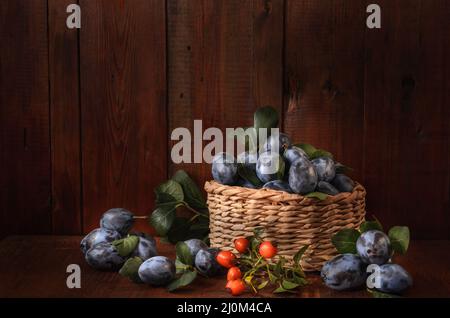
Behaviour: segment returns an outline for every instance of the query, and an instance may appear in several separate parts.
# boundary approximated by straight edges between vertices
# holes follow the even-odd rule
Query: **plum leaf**
[[[279,119],[278,112],[271,106],[265,106],[257,109],[254,114],[254,128],[255,128],[257,133],[258,133],[260,128],[266,128],[270,134],[270,128],[276,128],[278,125]]]
[[[193,256],[192,255],[186,243],[182,242],[178,242],[176,245],[176,250],[177,260],[186,265],[192,266],[194,262]]]
[[[175,244],[180,241],[183,241],[189,238],[190,235],[189,230],[191,223],[188,218],[182,217],[175,217],[175,218],[172,225],[167,234],[168,239],[171,243]]]
[[[356,246],[356,242],[360,235],[360,232],[354,229],[342,229],[334,235],[331,239],[331,240],[333,244],[336,248],[339,254],[343,254],[347,253],[356,254],[357,252]]]
[[[401,254],[405,254],[408,249],[409,245],[410,237],[410,232],[408,227],[406,226],[394,226],[389,230],[388,234],[393,250]]]
[[[156,231],[160,236],[165,236],[173,225],[176,214],[175,210],[175,206],[167,205],[163,205],[165,206],[160,206],[155,209],[152,214],[149,220],[151,225]]]
[[[119,274],[125,277],[127,277],[134,282],[138,283],[142,282],[138,274],[138,271],[140,266],[143,262],[141,258],[137,256],[135,257],[129,258],[124,264],[121,269],[120,268]]]
[[[242,163],[238,163],[238,173],[240,177],[257,187],[261,187],[263,185],[262,183],[257,176],[255,171],[252,170],[248,168],[243,164]]]
[[[123,257],[127,257],[129,255],[134,251],[136,247],[139,242],[139,237],[134,235],[130,235],[122,239],[116,240],[112,242],[112,246],[113,244],[119,254],[119,255]]]
[[[310,160],[311,158],[311,156],[318,150],[315,147],[309,144],[305,143],[302,143],[293,145],[303,150],[307,155]]]
[[[200,190],[197,185],[189,176],[184,170],[178,170],[171,179],[180,184],[184,193],[185,199],[189,206],[195,209],[205,210],[207,209],[206,202],[201,191]]]
[[[312,160],[320,157],[324,157],[328,158],[333,159],[333,155],[329,152],[325,150],[321,149],[317,149],[317,150],[313,152],[311,156],[309,156],[309,159]]]
[[[179,288],[187,286],[195,280],[197,276],[197,272],[195,271],[190,271],[183,273],[180,277],[171,283],[169,284],[167,288],[169,292],[171,292]]]
[[[379,221],[377,220],[373,220],[375,221],[367,221],[363,222],[360,226],[360,232],[363,233],[370,230],[378,230],[383,232],[383,227]]]
[[[183,201],[184,199],[184,195],[182,186],[177,182],[173,180],[169,180],[159,185],[155,190],[157,197],[159,193],[165,193],[172,196],[176,201]]]

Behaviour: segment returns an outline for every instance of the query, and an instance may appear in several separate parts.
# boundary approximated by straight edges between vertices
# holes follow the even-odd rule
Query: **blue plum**
[[[187,245],[187,246],[193,258],[195,258],[198,252],[203,249],[207,249],[208,247],[202,240],[198,239],[190,239],[183,242]]]
[[[413,285],[413,280],[409,273],[405,269],[399,265],[390,263],[380,266],[379,277],[380,287],[376,289],[386,293],[397,294],[401,293]]]
[[[331,182],[332,185],[336,187],[340,192],[352,192],[355,184],[353,180],[347,176],[343,174],[336,174],[334,178]]]
[[[114,208],[105,212],[102,217],[100,221],[100,226],[105,229],[114,230],[118,232],[123,236],[125,236],[134,224],[134,215],[129,211],[123,208]]]
[[[222,184],[227,185],[234,185],[238,180],[238,174],[237,163],[234,157],[227,153],[223,152],[216,155],[213,160],[212,165],[212,173],[214,180]]]
[[[156,286],[161,286],[166,285],[171,282],[174,278],[176,273],[176,268],[174,262],[168,258],[163,256],[155,256],[149,259],[148,259],[140,265],[138,272],[140,279],[145,283]]]
[[[247,152],[243,152],[237,156],[237,162],[242,164],[249,169],[253,170],[254,172],[256,169],[256,165],[258,158],[258,154],[257,152],[253,152],[245,151]]]
[[[325,157],[320,157],[311,161],[317,173],[318,179],[320,181],[324,181],[329,182],[333,180],[335,176],[335,166],[334,162],[331,158]]]
[[[290,193],[292,193],[293,192],[289,185],[286,181],[280,180],[273,180],[275,181],[270,181],[265,184],[264,184],[263,188],[276,190],[280,191],[284,191]]]
[[[298,147],[294,146],[292,146],[284,151],[283,156],[286,162],[286,164],[289,164],[290,165],[298,159],[301,158],[308,159],[308,157],[305,151]]]
[[[328,194],[329,195],[335,195],[339,193],[339,192],[334,186],[329,183],[325,181],[319,181],[317,187],[317,191]]]
[[[150,236],[143,233],[135,233],[137,234],[135,235],[139,237],[139,241],[138,244],[135,249],[132,253],[131,255],[132,257],[137,256],[141,258],[144,261],[154,256],[158,256],[155,239]]]
[[[278,134],[274,134],[268,137],[266,141],[263,146],[263,152],[271,152],[271,151],[280,153],[281,155],[284,151],[284,149],[290,148],[292,144],[290,139],[288,135],[284,133],[280,133]]]
[[[83,238],[80,244],[81,251],[85,254],[92,247],[99,243],[104,242],[112,242],[121,238],[121,234],[116,231],[102,228],[98,228],[92,231]]]
[[[306,194],[315,190],[318,182],[318,177],[313,165],[304,159],[300,158],[295,161],[291,166],[289,172],[289,183],[290,187],[295,193],[302,194]]]
[[[378,230],[370,230],[361,234],[356,243],[357,253],[362,258],[365,263],[370,264],[376,264],[380,265],[386,263],[390,258],[392,254],[391,246],[389,238],[386,234]]]
[[[195,257],[195,266],[198,271],[205,276],[210,277],[216,276],[224,273],[222,266],[217,263],[216,258],[219,251],[213,248],[209,248],[207,249],[203,249],[198,252]]]
[[[282,179],[284,175],[285,163],[282,157],[278,153],[274,152],[265,152],[260,155],[257,164],[256,168],[256,172],[259,179],[264,183],[266,183],[270,181]]]
[[[335,257],[324,264],[321,271],[321,276],[324,282],[329,288],[337,290],[344,290],[355,289],[361,287],[365,284],[367,276],[366,270],[367,266],[358,255],[350,254],[342,254]]]
[[[106,242],[102,242],[97,244],[88,250],[85,255],[86,262],[92,267],[99,270],[112,271],[120,269],[120,268],[126,260],[124,257],[120,256],[117,250],[111,243]]]

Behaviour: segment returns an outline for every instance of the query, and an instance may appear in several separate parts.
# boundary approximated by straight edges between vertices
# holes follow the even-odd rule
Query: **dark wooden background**
[[[373,31],[365,27],[366,6],[374,1],[326,0],[166,0],[79,0],[82,10],[82,30],[70,30],[65,27],[66,6],[76,0],[1,0],[0,5],[0,208],[1,236],[12,234],[79,234],[95,227],[102,212],[111,207],[123,206],[143,216],[152,210],[154,198],[152,189],[177,169],[184,168],[201,184],[211,175],[207,164],[175,165],[170,162],[170,132],[177,127],[193,127],[193,119],[203,119],[204,127],[235,127],[252,124],[252,112],[259,106],[271,104],[282,113],[282,129],[298,140],[332,151],[337,158],[355,169],[353,177],[366,185],[368,210],[387,225],[406,224],[411,227],[413,238],[450,239],[450,27],[450,0],[376,0],[382,9],[382,29]]]

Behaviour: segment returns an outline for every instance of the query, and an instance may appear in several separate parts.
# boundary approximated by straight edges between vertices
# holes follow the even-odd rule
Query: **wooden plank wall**
[[[193,128],[194,119],[203,119],[203,128],[249,126],[252,122],[252,113],[259,106],[271,104],[282,114],[282,128],[297,141],[309,142],[333,152],[339,160],[355,168],[352,176],[366,185],[368,211],[388,225],[408,223],[415,238],[450,239],[450,83],[449,79],[450,3],[444,0],[375,0],[382,7],[382,29],[370,30],[365,27],[366,6],[374,1],[339,0],[4,0],[0,2],[0,103],[1,235],[32,233],[78,234],[96,227],[100,213],[113,206],[124,206],[143,216],[152,210],[153,188],[179,168],[185,169],[201,184],[211,177],[208,164],[172,164],[169,156],[173,143],[169,136],[176,127]],[[76,2],[82,7],[82,28],[70,30],[65,27],[67,5]],[[146,222],[140,222],[138,228],[148,229]]]

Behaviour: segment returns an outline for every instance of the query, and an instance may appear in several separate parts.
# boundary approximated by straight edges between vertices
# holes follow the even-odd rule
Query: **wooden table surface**
[[[0,241],[0,297],[186,297],[190,298],[199,297],[230,297],[224,288],[225,282],[225,277],[209,279],[199,278],[192,285],[170,294],[163,288],[156,288],[140,284],[134,284],[117,273],[96,271],[87,265],[79,248],[81,237],[73,236],[13,236]],[[410,272],[414,279],[414,287],[404,296],[409,297],[450,297],[450,241],[413,241],[406,256],[397,257],[396,262],[402,265]],[[371,297],[366,291],[337,292],[325,287],[317,273],[309,273],[308,277],[310,284],[294,295],[282,295],[286,297]],[[81,269],[81,289],[70,289],[66,287],[66,269],[69,264],[78,264]],[[160,254],[170,257],[174,257],[174,249],[172,245],[166,244],[158,244]],[[263,292],[260,296],[269,297],[273,296],[270,289]]]

